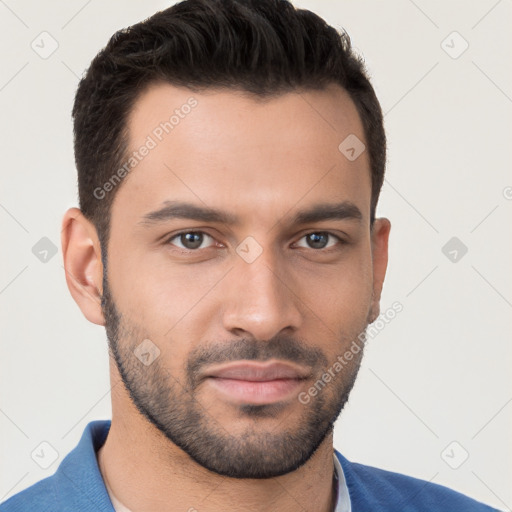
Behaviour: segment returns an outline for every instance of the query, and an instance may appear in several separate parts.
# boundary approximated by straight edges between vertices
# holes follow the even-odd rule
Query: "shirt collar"
[[[335,505],[333,512],[352,512],[350,497],[343,470],[339,460],[335,452],[333,456],[334,460],[334,472],[337,483],[337,497]]]

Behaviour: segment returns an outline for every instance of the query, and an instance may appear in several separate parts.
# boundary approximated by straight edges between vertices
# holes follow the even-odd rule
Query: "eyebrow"
[[[157,224],[174,219],[184,219],[233,225],[240,223],[240,219],[231,213],[217,209],[185,202],[173,201],[165,201],[162,207],[149,213],[145,214],[139,222],[142,225],[152,225]],[[296,213],[292,220],[292,224],[302,224],[318,222],[328,220],[354,220],[361,221],[363,216],[359,208],[353,203],[349,201],[344,201],[340,203],[324,203],[315,205],[307,209],[302,210]]]
[[[363,216],[359,208],[351,202],[347,201],[340,202],[342,203],[328,204],[322,204],[316,205],[309,209],[303,210],[298,212],[293,219],[293,224],[301,224],[312,223],[327,220],[355,220],[362,221]]]
[[[148,224],[150,225],[163,222],[174,219],[187,219],[207,222],[211,222],[229,224],[235,224],[239,221],[235,216],[227,212],[205,206],[201,206],[190,203],[174,201],[165,201],[160,209],[153,211],[143,216],[139,224]]]

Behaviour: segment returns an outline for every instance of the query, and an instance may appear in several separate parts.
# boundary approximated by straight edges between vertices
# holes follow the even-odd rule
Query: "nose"
[[[242,337],[248,337],[260,340],[268,340],[279,334],[292,334],[301,326],[302,318],[300,298],[296,295],[293,284],[283,265],[278,266],[274,258],[266,250],[251,264],[239,259],[230,273],[225,290],[225,298],[223,316],[224,328],[232,334]]]

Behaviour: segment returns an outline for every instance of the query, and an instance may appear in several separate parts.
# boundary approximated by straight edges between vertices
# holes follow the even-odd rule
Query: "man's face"
[[[168,85],[154,85],[139,98],[128,121],[130,152],[147,145],[152,147],[122,183],[113,202],[103,309],[111,349],[124,384],[141,414],[203,467],[220,474],[240,478],[267,478],[290,472],[308,460],[332,429],[354,383],[363,351],[359,352],[339,370],[335,363],[364,332],[369,319],[375,315],[384,270],[375,275],[375,230],[370,230],[371,181],[367,151],[351,162],[337,147],[351,134],[364,141],[364,132],[355,107],[345,92],[335,85],[321,92],[290,93],[264,102],[232,90],[195,93]],[[180,120],[167,132],[157,129],[177,108]],[[191,96],[198,102],[193,108],[181,108]],[[331,379],[321,378],[331,369]]]

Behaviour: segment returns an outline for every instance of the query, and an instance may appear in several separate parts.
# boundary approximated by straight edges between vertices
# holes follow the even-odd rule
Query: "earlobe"
[[[95,227],[82,213],[78,208],[71,208],[65,213],[62,224],[61,240],[66,282],[73,298],[86,318],[93,323],[100,325],[106,325],[101,309],[101,301],[103,270],[100,244]]]
[[[380,313],[380,300],[388,262],[388,243],[391,224],[389,220],[385,218],[379,218],[374,221],[371,234],[372,242],[372,254],[373,276],[373,287],[372,302],[368,320],[368,324],[376,320]]]

